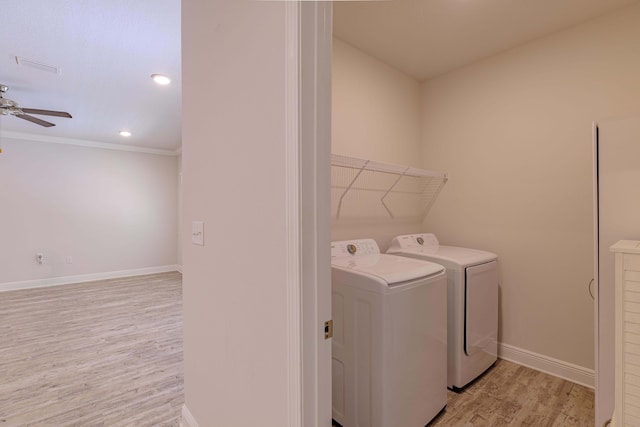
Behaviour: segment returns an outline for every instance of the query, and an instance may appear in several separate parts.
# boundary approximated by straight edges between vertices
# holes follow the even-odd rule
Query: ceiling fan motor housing
[[[0,97],[0,114],[4,115],[8,115],[12,114],[13,115],[23,113],[19,109],[17,105],[14,101]]]

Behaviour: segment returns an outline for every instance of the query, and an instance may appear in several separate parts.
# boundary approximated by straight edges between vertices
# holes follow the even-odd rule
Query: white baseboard
[[[176,271],[180,272],[181,273],[183,272],[183,268],[181,264],[180,266],[179,264],[175,266]]]
[[[187,407],[186,404],[183,404],[182,409],[182,418],[180,423],[180,427],[199,427],[199,425]]]
[[[595,388],[595,371],[591,369],[586,368],[553,358],[509,345],[501,342],[498,347],[498,356],[503,359],[573,382],[584,386],[593,389]]]
[[[125,277],[161,273],[174,271],[178,271],[178,265],[167,265],[161,266],[99,273],[78,275],[57,277],[42,279],[1,283],[0,284],[0,292],[5,291],[18,290],[45,287],[101,280]]]

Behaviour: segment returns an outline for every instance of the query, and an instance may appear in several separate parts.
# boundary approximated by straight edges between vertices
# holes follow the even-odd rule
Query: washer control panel
[[[375,240],[371,239],[361,239],[359,240],[331,242],[331,257],[334,258],[348,257],[362,255],[380,254],[380,250]]]

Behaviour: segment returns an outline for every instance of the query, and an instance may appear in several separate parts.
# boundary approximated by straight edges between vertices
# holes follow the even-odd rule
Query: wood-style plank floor
[[[587,427],[594,426],[594,393],[592,389],[504,360],[500,359],[487,372],[460,392],[448,391],[447,407],[429,423],[428,427]]]
[[[178,426],[183,395],[182,296],[181,276],[178,272],[18,291],[0,292],[0,426]]]
[[[117,426],[178,426],[183,400],[182,309],[181,275],[177,273],[160,274],[20,291],[0,292],[0,427]],[[594,418],[594,394],[592,390],[500,359],[486,374],[459,393],[449,392],[446,410],[430,423],[429,427],[569,426],[592,427]]]
[[[465,388],[461,393],[449,391],[447,405],[444,411],[430,423],[429,427],[453,426],[458,427],[499,427],[503,426],[560,427],[590,427],[594,425],[594,393],[592,389],[507,361],[499,359],[485,374]]]

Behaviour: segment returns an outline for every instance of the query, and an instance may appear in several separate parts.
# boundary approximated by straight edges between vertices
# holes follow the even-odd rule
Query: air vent
[[[16,64],[36,69],[42,71],[47,72],[52,74],[61,75],[61,68],[33,60],[17,56],[15,56]]]

